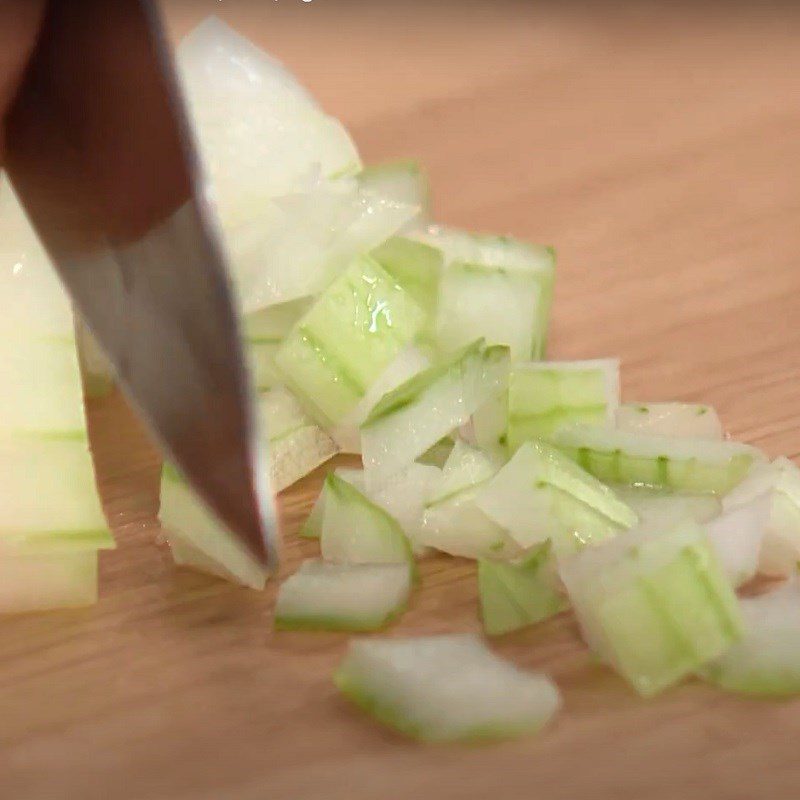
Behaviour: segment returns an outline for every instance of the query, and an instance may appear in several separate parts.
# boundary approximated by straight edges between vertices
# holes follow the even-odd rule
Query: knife
[[[201,190],[198,163],[164,28],[151,0],[51,0],[46,9],[39,39],[7,119],[5,165],[26,212],[48,252],[76,308],[114,366],[120,386],[163,449],[208,506],[263,565],[276,565],[277,520],[256,429],[257,423],[230,282],[211,209]]]

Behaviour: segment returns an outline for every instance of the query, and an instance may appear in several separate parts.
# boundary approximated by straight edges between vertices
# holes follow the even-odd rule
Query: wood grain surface
[[[450,3],[207,0],[166,6],[175,36],[209,12],[218,13],[281,56],[352,131],[366,159],[418,156],[429,168],[438,220],[556,244],[560,256],[551,354],[557,357],[622,356],[626,400],[702,400],[716,405],[731,434],[775,454],[800,454],[798,359],[800,355],[800,17],[788,5],[746,12],[729,3],[696,11],[652,3],[623,6],[510,2]],[[731,697],[692,681],[647,703],[587,657],[570,614],[495,642],[497,651],[521,665],[551,672],[564,693],[565,710],[539,738],[489,747],[424,749],[382,731],[342,702],[329,678],[348,641],[345,635],[273,633],[270,621],[276,583],[261,595],[172,566],[155,524],[156,457],[117,397],[90,409],[103,494],[121,545],[102,557],[102,597],[96,608],[0,619],[0,798],[89,800],[277,800],[281,798],[557,798],[731,800],[798,797],[800,703],[759,703]],[[392,635],[478,630],[474,566],[444,557],[423,562],[421,587]],[[286,527],[284,575],[317,549],[293,534],[319,488],[319,473],[281,498]]]

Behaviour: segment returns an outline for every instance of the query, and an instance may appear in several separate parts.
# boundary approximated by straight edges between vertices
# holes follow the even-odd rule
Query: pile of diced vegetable
[[[319,540],[320,558],[307,561],[280,586],[274,615],[278,630],[373,632],[401,617],[418,583],[417,560],[438,552],[475,560],[483,628],[488,636],[509,634],[572,608],[590,650],[647,697],[694,675],[743,694],[782,695],[800,692],[800,471],[788,458],[769,461],[758,449],[729,440],[713,407],[684,403],[620,403],[619,360],[546,361],[555,267],[553,248],[431,224],[425,174],[408,161],[365,167],[343,125],[325,114],[285,68],[213,18],[194,31],[179,49],[179,61],[211,197],[217,209],[237,290],[276,492],[288,486],[340,453],[361,454],[363,468],[331,470],[300,535]],[[70,310],[8,185],[2,187],[0,233],[7,350],[0,422],[5,511],[0,564],[0,608],[9,611],[85,603],[97,596],[96,550],[113,546],[95,498]],[[496,658],[479,637],[464,634],[414,639],[360,639],[353,642],[334,679],[344,695],[391,728],[426,741],[478,740],[537,731],[555,712],[561,700],[553,682]],[[160,514],[175,561],[262,589],[268,575],[202,506],[175,468],[164,468]],[[92,392],[109,385],[102,358],[81,334],[84,381]],[[785,578],[779,588],[740,599],[736,590],[758,575]]]

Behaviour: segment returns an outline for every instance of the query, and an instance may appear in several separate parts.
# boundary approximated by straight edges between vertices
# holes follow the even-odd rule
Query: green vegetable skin
[[[478,638],[470,635],[451,635],[409,639],[385,640],[375,639],[352,642],[347,655],[335,673],[334,682],[345,697],[383,724],[409,737],[426,742],[475,742],[505,739],[538,732],[559,708],[560,697],[556,688],[545,676],[524,672],[493,655]]]
[[[280,588],[275,609],[275,627],[280,630],[374,631],[383,628],[403,613],[411,589],[410,571],[405,564],[365,564],[353,565],[333,564],[317,561],[306,561],[297,572],[285,581]]]
[[[724,494],[743,479],[752,464],[764,458],[755,448],[730,441],[710,441],[698,439],[687,439],[592,428],[575,428],[560,431],[553,435],[552,442],[563,452],[593,475],[606,482],[663,488],[692,493]]]
[[[653,534],[629,533],[599,547],[587,549],[560,565],[561,575],[589,646],[629,681],[641,695],[651,696],[672,685],[722,654],[741,637],[742,621],[735,594],[706,540],[704,530],[694,523],[687,523],[672,530]]]
[[[354,261],[325,291],[285,338],[275,357],[275,362],[291,388],[298,392],[308,408],[316,411],[317,418],[329,423],[338,421],[357,405],[371,383],[375,381],[403,347],[415,337],[424,323],[424,312],[378,263],[366,256]]]
[[[507,564],[481,559],[478,563],[478,581],[481,612],[485,631],[489,635],[499,635],[511,632],[543,620],[565,609],[568,605],[557,589],[557,579],[551,554],[551,543],[546,542],[519,562]]]
[[[506,529],[521,547],[526,548],[551,538],[558,555],[565,555],[590,542],[595,543],[635,524],[637,520],[636,514],[609,489],[545,442],[528,442],[521,447],[510,461],[481,489],[476,500],[478,507],[500,526]]]
[[[578,424],[610,427],[619,399],[619,362],[615,359],[590,361],[529,363],[512,365],[509,376],[508,409],[508,443],[512,453],[525,441],[549,437],[560,429]]]

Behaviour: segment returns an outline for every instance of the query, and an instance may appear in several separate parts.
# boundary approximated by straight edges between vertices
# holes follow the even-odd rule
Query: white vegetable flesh
[[[352,642],[334,677],[337,686],[347,698],[382,723],[407,736],[428,742],[475,741],[510,738],[539,731],[562,704],[557,689],[546,676],[523,671],[492,654],[478,637],[465,634],[394,640],[371,639]]]

